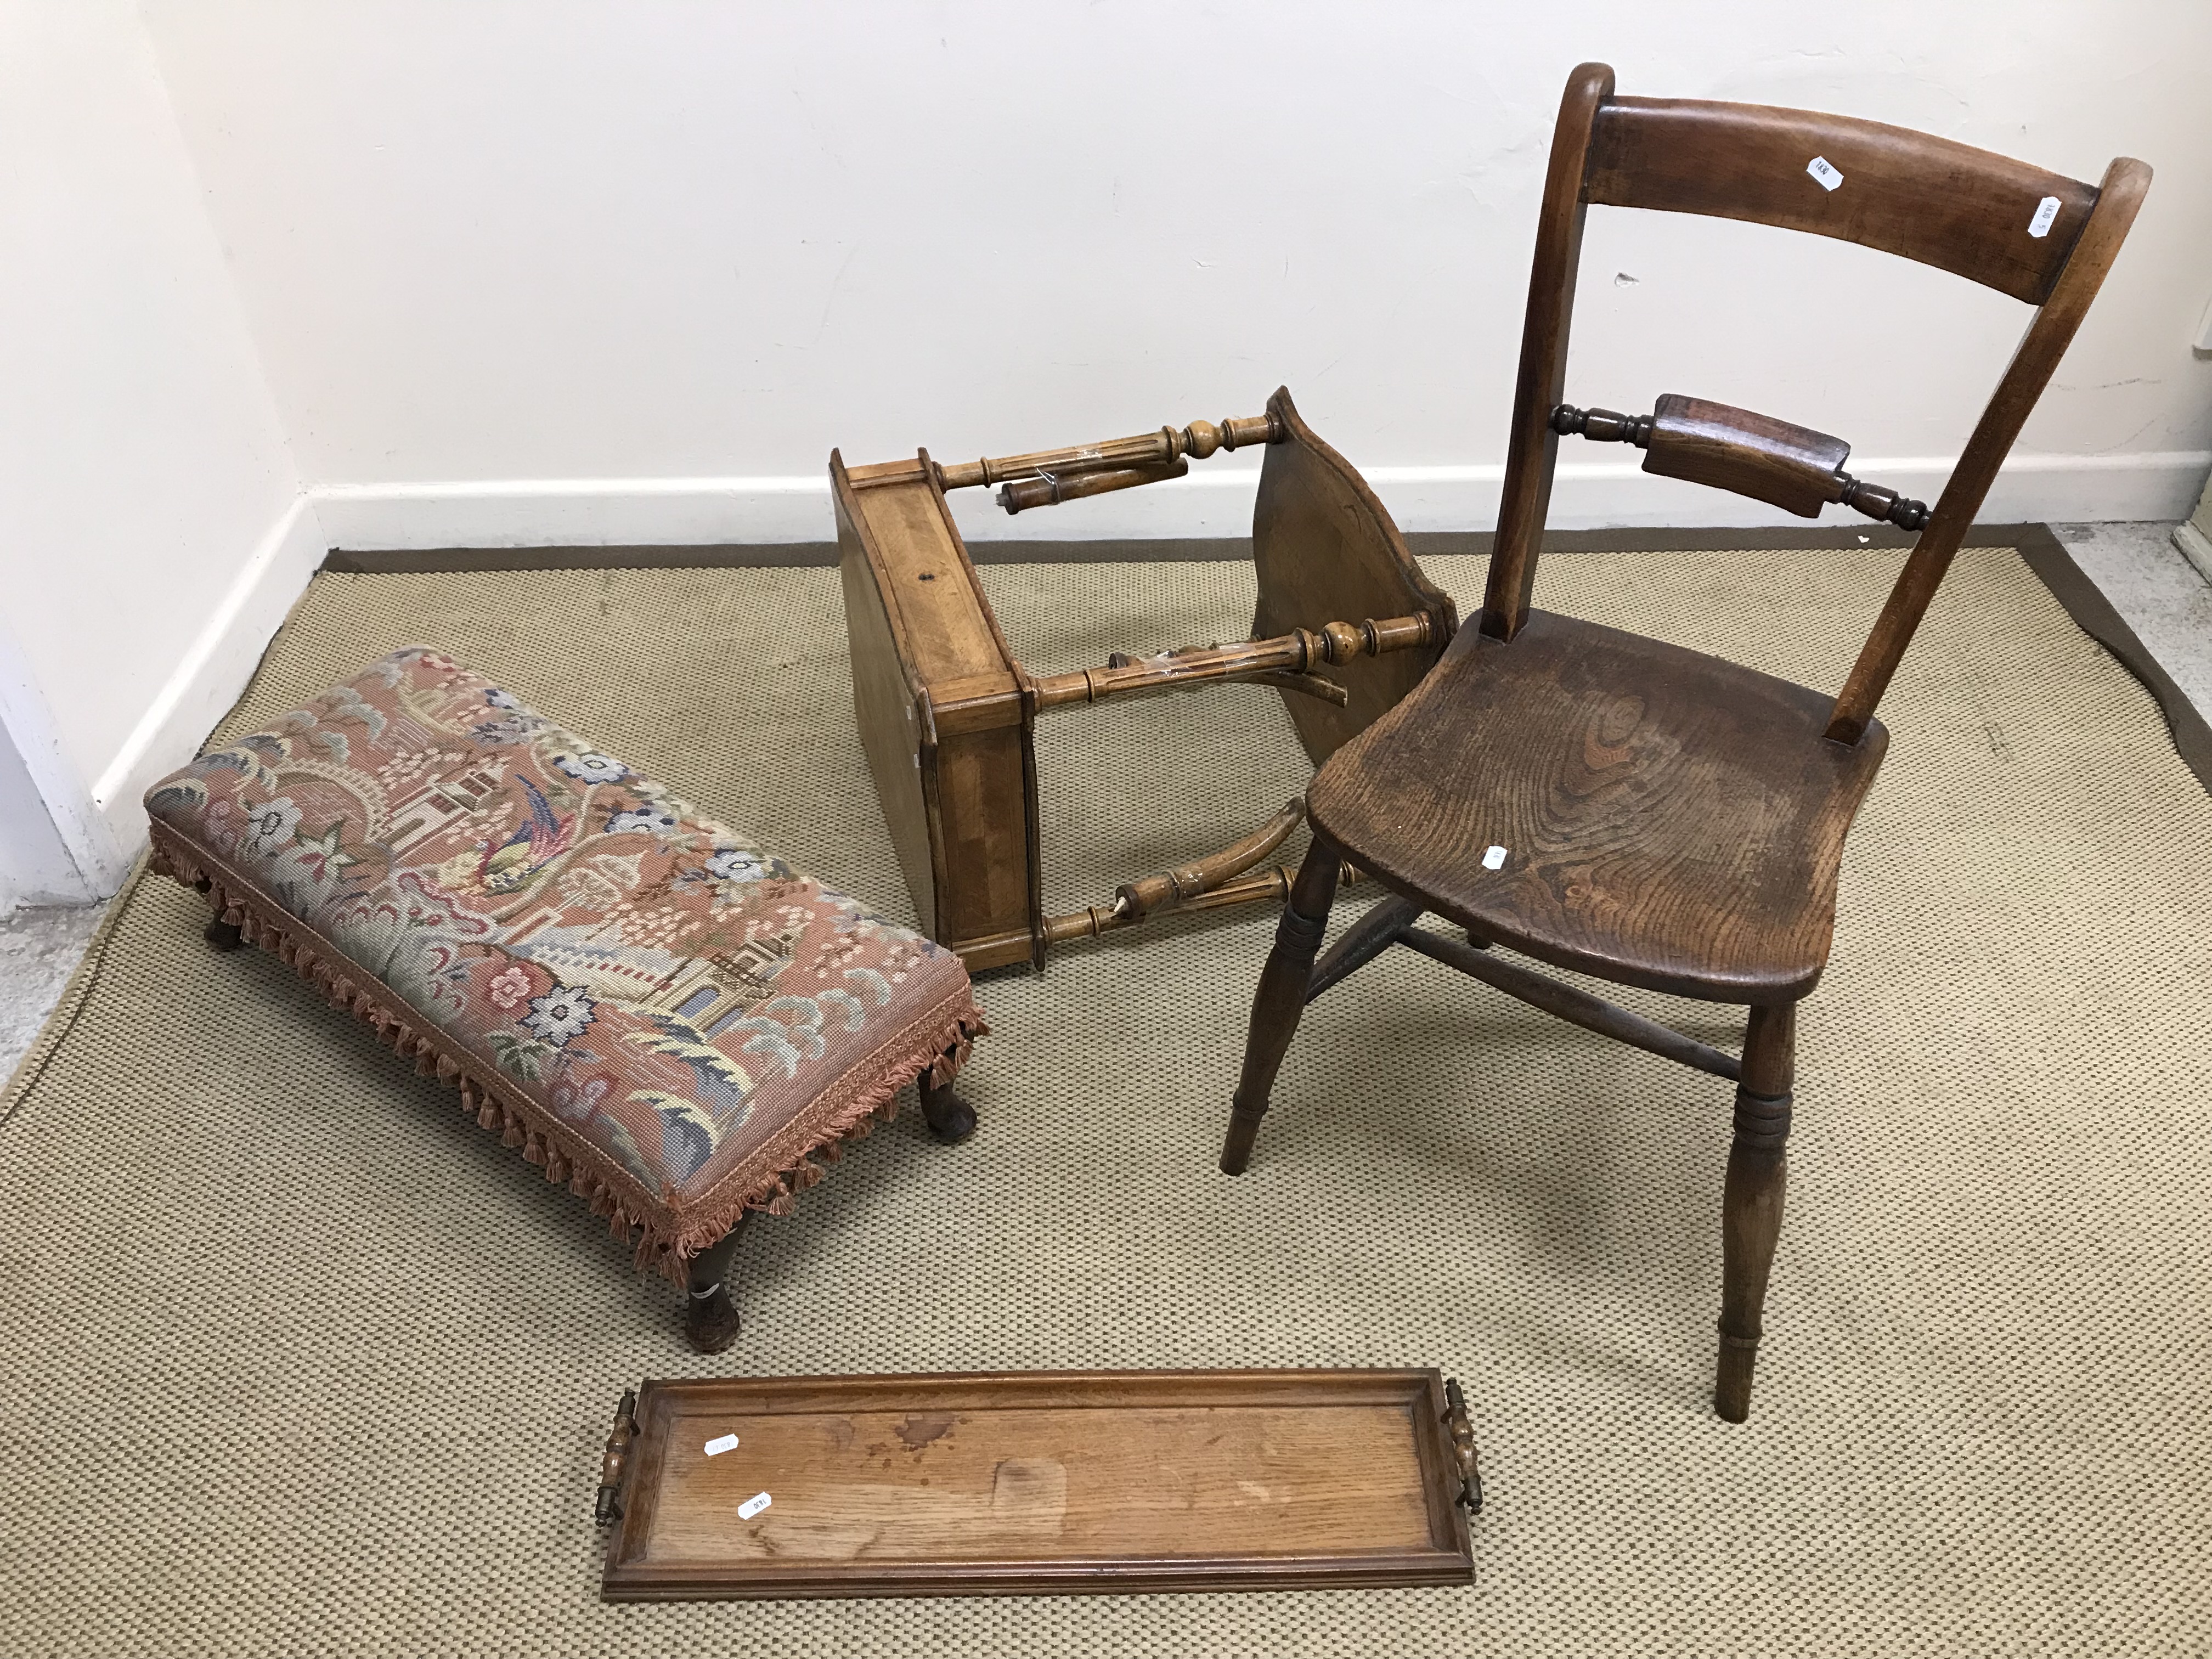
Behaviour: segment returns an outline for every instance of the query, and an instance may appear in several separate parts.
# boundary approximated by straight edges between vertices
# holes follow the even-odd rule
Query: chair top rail
[[[1821,112],[1745,104],[1617,96],[1606,98],[1595,110],[1583,179],[1583,203],[1741,219],[1849,240],[1952,272],[2028,303],[2045,302],[2098,198],[2099,187],[1991,152],[1885,124]]]

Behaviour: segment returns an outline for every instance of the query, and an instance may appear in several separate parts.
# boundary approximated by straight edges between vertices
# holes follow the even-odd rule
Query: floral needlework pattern
[[[981,1029],[957,957],[806,877],[446,656],[411,647],[286,716],[272,728],[204,755],[149,792],[146,805],[157,823],[311,928],[548,1118],[581,1137],[636,1182],[647,1204],[676,1212],[733,1172],[771,1182],[833,1135],[805,1121],[823,1097],[866,1105]]]

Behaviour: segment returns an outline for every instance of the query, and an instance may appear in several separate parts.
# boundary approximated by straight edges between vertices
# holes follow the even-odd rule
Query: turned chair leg
[[[698,1353],[713,1354],[725,1351],[738,1335],[741,1322],[729,1288],[730,1267],[741,1237],[751,1218],[749,1212],[719,1242],[690,1258],[687,1267],[687,1291],[684,1330],[687,1341]]]
[[[1734,1423],[1747,1419],[1771,1267],[1783,1218],[1787,1171],[1785,1146],[1791,1118],[1796,1006],[1792,1004],[1750,1009],[1723,1196],[1723,1293],[1714,1407],[1719,1417]]]
[[[948,1085],[939,1087],[933,1085],[929,1073],[926,1070],[917,1081],[921,1109],[931,1133],[941,1145],[956,1145],[968,1139],[975,1131],[977,1118],[971,1106]]]
[[[1255,994],[1242,1069],[1220,1163],[1224,1174],[1238,1175],[1246,1169],[1277,1073],[1303,1013],[1313,968],[1339,881],[1340,854],[1316,834],[1297,872]]]

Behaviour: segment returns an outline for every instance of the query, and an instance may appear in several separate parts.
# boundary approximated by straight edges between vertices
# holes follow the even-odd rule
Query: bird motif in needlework
[[[544,795],[527,777],[515,779],[525,793],[530,807],[529,816],[504,842],[495,847],[488,839],[448,860],[437,871],[440,885],[456,893],[479,892],[496,896],[512,895],[529,885],[549,864],[572,846],[580,815],[558,817]]]

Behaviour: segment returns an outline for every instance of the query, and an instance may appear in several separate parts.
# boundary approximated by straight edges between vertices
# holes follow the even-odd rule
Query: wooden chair
[[[1053,915],[1044,910],[1036,727],[1050,711],[1229,682],[1267,684],[1280,691],[1310,757],[1316,765],[1420,683],[1458,624],[1453,602],[1425,578],[1389,515],[1360,475],[1302,420],[1286,389],[1279,387],[1262,414],[1054,450],[943,465],[929,457],[848,468],[836,451],[830,457],[857,718],[882,810],[924,931],[977,971],[1024,962],[1042,970],[1050,948],[1138,925],[1158,915],[1285,900],[1292,872],[1264,862],[1298,825],[1304,802],[1294,799],[1256,830],[1204,859],[1120,884],[1112,902]],[[952,518],[946,492],[999,483],[998,503],[1010,514],[1183,477],[1192,461],[1252,446],[1264,447],[1251,535],[1258,599],[1249,641],[1139,655],[1116,652],[1103,667],[1035,676],[1013,655]]]
[[[1308,793],[1313,843],[1297,876],[1259,987],[1221,1165],[1231,1176],[1244,1170],[1279,1066],[1305,1003],[1395,944],[1407,945],[1577,1024],[1738,1083],[1723,1195],[1724,1276],[1715,1407],[1729,1421],[1746,1418],[1770,1266],[1782,1216],[1796,1003],[1814,989],[1830,952],[1837,872],[1845,836],[1887,744],[1874,709],[1992,481],[2110,267],[2148,185],[2149,168],[2120,158],[2094,186],[1941,138],[1835,115],[1735,104],[1614,97],[1612,70],[1585,64],[1570,76],[1556,128],[1535,248],[1498,534],[1479,626],[1463,628],[1423,684],[1323,765]],[[1761,416],[1671,395],[1644,417],[1574,409],[1561,401],[1582,228],[1590,203],[1737,218],[1852,240],[1967,276],[2038,308],[1933,511],[1842,471],[1848,445]],[[1567,432],[1646,447],[1645,470],[1727,488],[1812,516],[1837,501],[1922,532],[1839,696],[1829,696],[1710,656],[1530,607],[1559,438]],[[1616,982],[1749,1008],[1740,1060],[1509,960],[1492,945]],[[1315,963],[1342,868],[1348,861],[1390,891]],[[1465,941],[1414,926],[1430,910],[1466,931]]]

